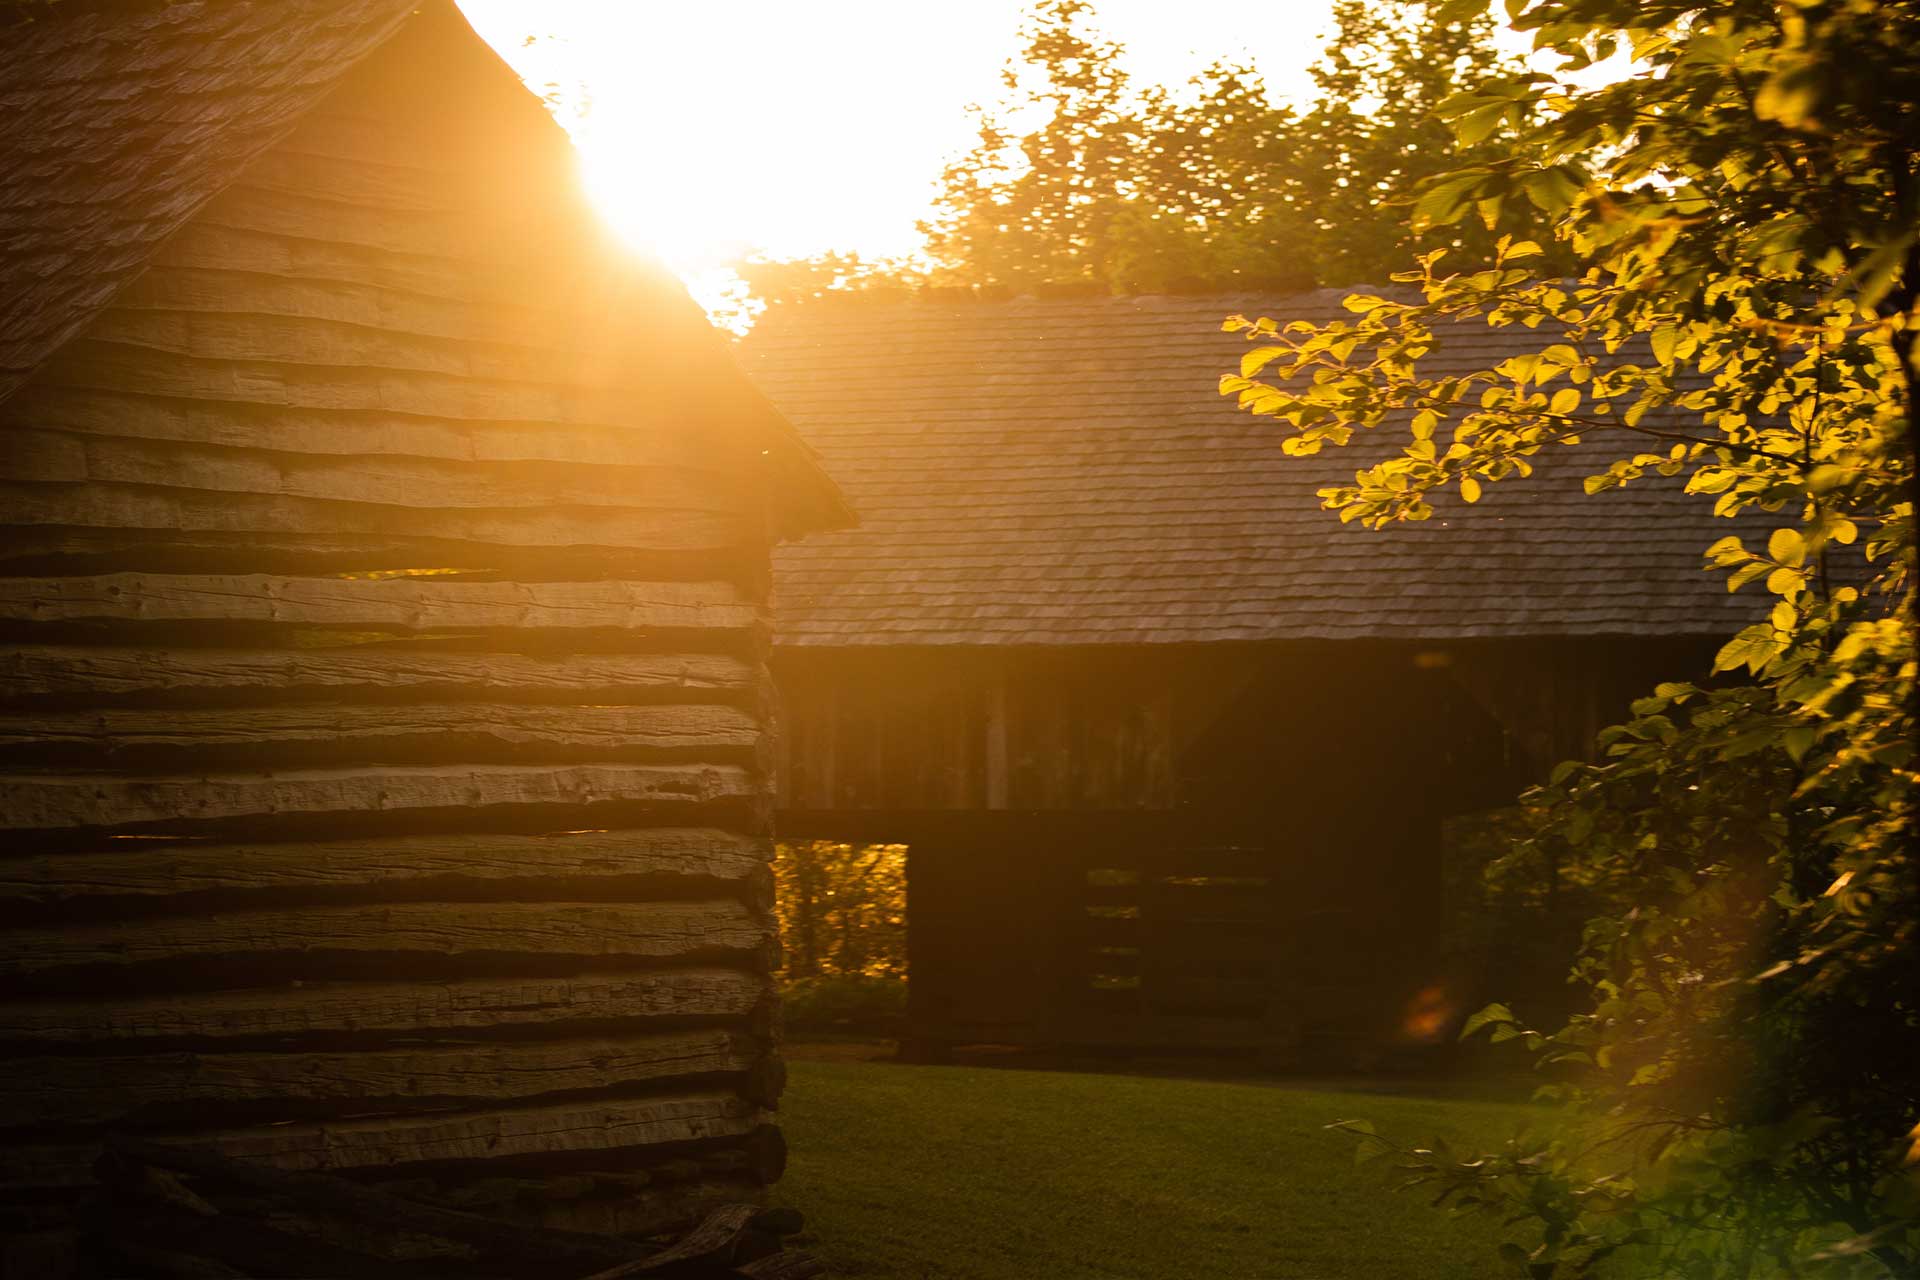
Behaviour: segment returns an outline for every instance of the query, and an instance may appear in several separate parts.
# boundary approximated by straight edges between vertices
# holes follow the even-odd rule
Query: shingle
[[[776,642],[812,646],[1162,643],[1313,638],[1727,634],[1762,608],[1751,594],[1729,596],[1718,573],[1703,570],[1701,550],[1733,527],[1668,479],[1589,496],[1580,481],[1611,458],[1641,451],[1635,440],[1607,441],[1542,455],[1533,478],[1491,485],[1477,505],[1442,496],[1430,521],[1375,532],[1337,522],[1315,491],[1351,480],[1367,446],[1293,459],[1280,453],[1281,426],[1243,413],[1216,388],[1247,346],[1219,325],[1231,313],[1323,321],[1345,315],[1338,290],[1310,294],[952,303],[828,303],[776,309],[751,333],[743,351],[749,371],[816,450],[861,517],[858,529],[813,536],[775,552]],[[1475,369],[1546,338],[1470,326],[1445,333],[1429,367]]]
[[[272,145],[360,59],[383,43],[417,6],[417,0],[222,0],[116,13],[52,11],[39,21],[9,29],[0,56],[0,173],[5,175],[5,198],[0,203],[0,395],[3,400],[141,271],[156,248],[256,156]]]

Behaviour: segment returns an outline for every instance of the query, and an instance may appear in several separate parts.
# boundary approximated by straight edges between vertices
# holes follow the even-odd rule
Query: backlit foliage
[[[1730,588],[1756,594],[1755,621],[1724,645],[1715,684],[1664,683],[1600,740],[1597,762],[1565,764],[1525,802],[1533,820],[1512,857],[1546,860],[1602,898],[1573,973],[1591,1005],[1557,1030],[1533,1029],[1495,1005],[1469,1024],[1530,1047],[1580,1121],[1552,1139],[1470,1154],[1369,1140],[1447,1204],[1495,1209],[1523,1227],[1507,1254],[1517,1274],[1721,1277],[1920,1274],[1920,931],[1920,864],[1916,864],[1913,409],[1920,311],[1920,5],[1907,0],[1716,1],[1506,0],[1506,14],[1574,71],[1624,46],[1638,62],[1630,80],[1584,91],[1546,75],[1506,76],[1444,106],[1463,139],[1514,129],[1507,155],[1428,182],[1415,209],[1427,221],[1494,220],[1516,199],[1553,211],[1558,250],[1576,255],[1581,271],[1543,270],[1541,245],[1507,237],[1493,262],[1455,273],[1438,253],[1401,278],[1418,298],[1351,297],[1352,320],[1319,327],[1234,318],[1255,344],[1221,389],[1283,425],[1289,454],[1343,445],[1358,431],[1398,431],[1398,452],[1321,495],[1329,508],[1369,526],[1426,518],[1440,488],[1475,502],[1488,484],[1521,482],[1541,452],[1582,441],[1614,446],[1587,483],[1592,492],[1673,477],[1721,516],[1772,517],[1770,536],[1722,538],[1702,551]],[[1471,376],[1427,377],[1421,361],[1458,325],[1502,327],[1512,356]]]
[[[901,977],[906,974],[906,846],[897,844],[855,844],[816,840],[777,844],[774,866],[785,975],[790,981],[831,975]]]

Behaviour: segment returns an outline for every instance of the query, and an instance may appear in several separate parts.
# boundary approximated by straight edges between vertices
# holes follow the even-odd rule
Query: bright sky
[[[1016,52],[1024,0],[729,0],[541,0],[459,0],[470,20],[536,90],[561,94],[560,118],[577,139],[600,207],[627,238],[656,252],[683,275],[699,275],[751,248],[791,257],[838,248],[878,257],[910,251],[943,161],[972,142],[965,106],[997,97],[1000,66]],[[1216,58],[1251,59],[1278,95],[1303,95],[1306,72],[1328,27],[1329,0],[1272,0],[1256,7],[1215,0],[1097,0],[1098,26],[1128,47],[1128,70],[1138,83],[1178,84]]]

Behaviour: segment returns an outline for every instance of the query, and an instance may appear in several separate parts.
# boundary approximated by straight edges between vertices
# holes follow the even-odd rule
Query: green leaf
[[[1463,1040],[1473,1035],[1485,1027],[1512,1023],[1515,1017],[1507,1005],[1495,1003],[1487,1006],[1470,1016],[1462,1027],[1459,1037]]]

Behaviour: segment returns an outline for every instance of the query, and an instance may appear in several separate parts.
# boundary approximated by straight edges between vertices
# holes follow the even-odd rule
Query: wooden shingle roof
[[[205,0],[201,3],[110,7],[69,0],[71,11],[0,30],[0,303],[0,399],[4,399],[51,354],[76,334],[141,271],[158,245],[224,188],[245,165],[280,140],[356,63],[383,44],[417,7],[417,0]]]
[[[1702,571],[1702,550],[1730,527],[1667,480],[1588,497],[1580,486],[1598,454],[1636,447],[1613,439],[1543,458],[1534,478],[1492,485],[1477,505],[1442,497],[1430,522],[1371,532],[1320,509],[1316,489],[1352,480],[1359,448],[1286,458],[1278,424],[1242,413],[1215,389],[1247,345],[1219,327],[1229,313],[1324,320],[1340,314],[1341,290],[1302,295],[898,303],[837,302],[775,309],[748,338],[747,367],[822,458],[860,515],[861,527],[785,547],[776,556],[777,642],[790,645],[1078,645],[1315,639],[1723,635],[1753,615],[1751,593],[1729,597],[1719,574]],[[1476,327],[1446,334],[1433,362],[1482,369],[1515,349],[1513,336]]]

